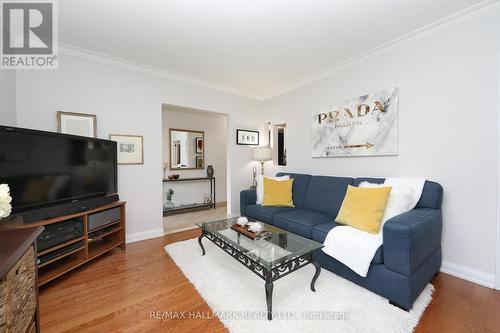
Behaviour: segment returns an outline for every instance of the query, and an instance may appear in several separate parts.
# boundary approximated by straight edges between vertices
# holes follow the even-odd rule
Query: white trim
[[[388,42],[383,43],[376,47],[321,70],[308,76],[301,80],[291,84],[286,88],[265,97],[263,100],[267,100],[281,95],[344,70],[368,61],[372,59],[404,46],[412,42],[417,41],[459,25],[491,13],[500,9],[500,3],[496,0],[487,0],[420,28],[399,37]]]
[[[229,94],[260,101],[249,94],[248,94],[234,88],[207,80],[188,75],[183,74],[148,65],[101,53],[81,48],[66,44],[59,43],[59,53],[104,64],[111,65],[124,69],[130,70],[146,74],[153,75],[169,79],[194,85]]]
[[[482,271],[465,266],[444,260],[443,259],[442,265],[440,271],[447,274],[478,284],[485,286],[489,288],[493,288],[495,283],[495,275]]]
[[[497,127],[498,134],[497,137],[497,166],[496,164],[497,172],[497,198],[496,202],[497,206],[497,226],[496,249],[496,262],[496,274],[495,289],[500,290],[500,51],[499,49],[498,62],[499,70],[497,83],[497,87],[499,95],[498,104],[499,109],[497,111],[498,122]]]
[[[181,232],[191,230],[200,228],[198,226],[194,225],[195,226],[191,226],[178,229],[174,229],[170,231],[165,233],[167,235],[173,234]]]
[[[165,234],[163,228],[159,228],[157,229],[150,230],[148,231],[140,232],[129,234],[126,235],[126,244],[131,243],[149,239],[154,238],[161,237]]]

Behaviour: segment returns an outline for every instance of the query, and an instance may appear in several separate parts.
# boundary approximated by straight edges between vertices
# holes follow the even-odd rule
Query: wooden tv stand
[[[90,210],[31,223],[24,223],[20,221],[10,223],[3,229],[14,229],[41,226],[47,227],[54,224],[68,220],[79,218],[83,220],[83,235],[60,244],[50,247],[38,252],[38,258],[66,247],[80,243],[80,246],[64,254],[37,265],[38,271],[39,285],[41,286],[78,267],[91,260],[117,247],[125,251],[125,207],[126,203],[119,201]],[[89,231],[89,216],[93,214],[110,210],[115,209],[117,207],[119,211],[119,218],[108,223],[102,226]]]

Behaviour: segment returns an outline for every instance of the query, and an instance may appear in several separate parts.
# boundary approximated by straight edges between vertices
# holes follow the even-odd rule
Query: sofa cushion
[[[279,213],[273,216],[273,225],[277,227],[297,234],[307,238],[312,238],[312,231],[314,226],[319,224],[323,224],[332,220],[329,216],[316,212],[308,210],[302,209],[297,209],[292,211],[283,213]]]
[[[336,217],[346,193],[347,186],[352,184],[353,180],[352,178],[321,176],[312,176],[308,188],[304,204],[304,208],[330,216],[332,218]]]
[[[365,177],[361,178],[357,178],[353,180],[353,186],[358,186],[363,182],[367,182],[375,184],[383,184],[385,180],[384,178],[368,178]]]
[[[313,227],[312,238],[313,240],[318,242],[323,244],[329,231],[335,227],[339,226],[341,225],[333,221],[326,223],[317,225]]]
[[[313,227],[312,238],[313,240],[318,242],[320,243],[324,243],[324,239],[325,241],[327,235],[330,230],[337,226],[341,225],[335,222],[327,222],[329,223],[320,224]],[[379,264],[383,263],[383,246],[380,246],[377,250],[371,262],[375,264]]]
[[[292,189],[294,206],[297,208],[304,208],[304,202],[309,182],[312,176],[306,174],[284,173],[276,173],[276,176],[281,176],[288,175],[294,179]]]
[[[264,222],[268,224],[273,224],[273,216],[278,213],[287,212],[295,209],[294,208],[286,207],[280,207],[272,206],[264,207],[260,205],[255,204],[246,206],[245,216]]]

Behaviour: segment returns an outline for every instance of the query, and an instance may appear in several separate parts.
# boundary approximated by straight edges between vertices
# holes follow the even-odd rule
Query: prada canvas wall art
[[[312,121],[312,157],[364,156],[398,155],[398,123],[399,101],[399,88],[386,90],[348,100],[337,105],[319,109],[314,113]]]

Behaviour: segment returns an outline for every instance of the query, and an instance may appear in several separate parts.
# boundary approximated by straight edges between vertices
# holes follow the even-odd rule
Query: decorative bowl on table
[[[234,230],[240,234],[241,234],[253,240],[257,240],[268,236],[273,234],[269,231],[266,231],[261,223],[257,222],[248,222],[243,225],[239,224],[241,223],[235,222],[230,228]]]
[[[248,230],[255,233],[259,233],[264,230],[264,227],[258,222],[249,222],[245,225],[248,226]]]
[[[245,217],[240,217],[236,220],[236,224],[240,226],[240,227],[244,227],[247,223],[249,223],[248,219]]]

